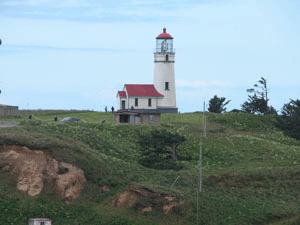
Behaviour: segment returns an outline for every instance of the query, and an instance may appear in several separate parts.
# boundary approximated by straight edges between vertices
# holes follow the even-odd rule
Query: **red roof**
[[[127,96],[126,97],[126,92],[124,91],[118,91],[118,96],[119,94],[120,98],[126,98]]]
[[[132,96],[149,97],[163,97],[163,95],[158,92],[155,88],[153,84],[147,85],[149,84],[125,84],[125,87],[127,91],[128,96]]]
[[[166,32],[166,28],[163,28],[163,33],[162,33],[155,38],[158,39],[173,39],[173,38],[170,34]]]

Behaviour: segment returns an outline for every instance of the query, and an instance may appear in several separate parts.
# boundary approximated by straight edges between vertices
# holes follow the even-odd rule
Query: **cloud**
[[[19,15],[32,18],[40,17],[41,18],[62,18],[71,20],[78,19],[97,19],[113,21],[117,20],[122,22],[124,19],[136,21],[138,16],[141,19],[147,20],[151,19],[151,21],[156,20],[163,20],[164,22],[178,16],[178,10],[182,10],[184,8],[188,8],[193,7],[189,4],[184,4],[177,0],[168,0],[164,1],[154,0],[149,1],[141,0],[136,0],[120,1],[122,0],[106,1],[76,0],[6,0],[1,4],[12,8],[13,10],[11,15]],[[79,14],[75,11],[66,11],[69,9],[74,9],[78,9]],[[195,5],[195,3],[191,4]],[[172,10],[176,9],[176,11]]]
[[[104,48],[84,47],[56,47],[45,45],[10,45],[9,47],[7,46],[3,47],[2,49],[7,52],[23,52],[42,51],[73,51],[92,52],[118,52],[125,51],[124,49]]]
[[[134,5],[141,5],[143,6],[148,5],[152,5],[161,4],[161,1],[159,0],[146,0],[148,1],[142,0],[133,0],[130,2]]]
[[[189,87],[193,88],[202,87],[214,87],[225,88],[229,88],[233,86],[233,84],[229,82],[221,81],[213,81],[209,82],[201,81],[191,81],[183,80],[179,80],[177,81],[176,82],[176,86],[179,87]]]
[[[199,111],[203,110],[203,103],[205,102],[207,107],[210,99],[215,95],[219,97],[224,97],[228,100],[231,100],[227,108],[227,112],[233,109],[240,109],[240,105],[247,99],[247,93],[245,87],[237,85],[231,88],[213,87],[189,88],[176,88],[176,102],[177,106],[181,112],[188,112]]]
[[[62,1],[59,1],[59,4],[56,6],[59,8],[72,8],[87,7],[92,6],[89,3],[78,0],[66,0]]]
[[[91,101],[106,103],[117,101],[116,100],[117,89],[111,88],[98,88],[102,90],[88,90],[81,93],[81,96]]]
[[[4,2],[4,5],[11,6],[36,6],[49,2],[49,0],[24,0],[20,1],[16,0],[11,0],[13,1],[8,1]]]
[[[36,7],[41,6],[47,4],[48,7],[55,8],[71,8],[88,7],[92,5],[88,3],[89,2],[78,0],[14,0],[10,1],[7,1],[2,4],[4,5],[14,7],[24,6],[31,7]]]

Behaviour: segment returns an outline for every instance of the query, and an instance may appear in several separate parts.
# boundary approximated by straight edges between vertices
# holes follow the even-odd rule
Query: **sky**
[[[262,76],[268,81],[270,104],[280,111],[283,105],[293,99],[300,99],[300,1],[292,0],[112,0],[0,0],[0,38],[2,42],[0,49],[0,104],[17,105],[21,109],[70,109],[104,111],[105,106],[117,108],[118,104],[116,96],[118,90],[122,90],[124,84],[153,84],[155,37],[162,32],[163,26],[174,37],[175,59],[175,71],[177,106],[180,112],[203,111],[203,102],[207,104],[214,95],[231,100],[227,107],[227,111],[241,108],[241,104],[247,100],[247,89],[251,88]]]

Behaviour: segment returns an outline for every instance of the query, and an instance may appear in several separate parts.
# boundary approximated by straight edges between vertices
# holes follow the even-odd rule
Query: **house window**
[[[154,115],[149,115],[149,120],[153,121],[154,119]]]
[[[148,100],[148,106],[151,107],[152,105],[152,99],[150,97]]]
[[[40,225],[45,225],[45,222],[40,222]]]
[[[169,82],[165,82],[165,90],[169,90]]]
[[[137,108],[138,104],[138,98],[135,98],[135,105]]]

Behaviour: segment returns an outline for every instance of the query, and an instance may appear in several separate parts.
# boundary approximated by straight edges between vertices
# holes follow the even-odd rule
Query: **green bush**
[[[161,130],[152,130],[150,134],[149,133],[145,134],[140,134],[140,141],[139,141],[141,148],[141,152],[139,162],[143,166],[155,169],[159,169],[168,170],[173,169],[178,170],[183,168],[177,162],[177,147],[187,139],[185,137],[177,133],[173,133],[164,129]]]
[[[57,173],[60,174],[64,174],[69,172],[69,169],[68,168],[63,166],[59,166],[58,169]]]
[[[281,129],[282,129],[285,134],[289,136],[298,140],[300,140],[300,100],[293,100],[291,99],[289,103],[285,104],[284,105],[282,109],[282,115],[277,117],[276,125]]]

